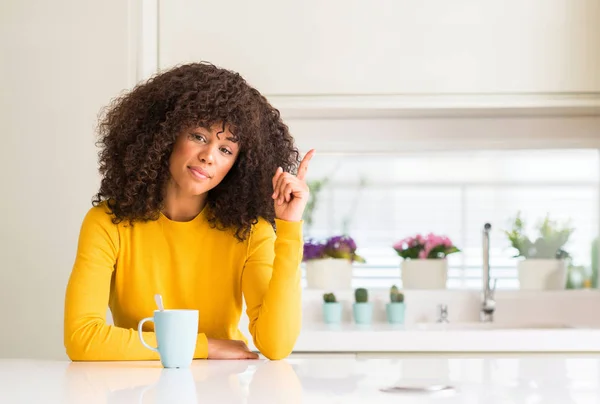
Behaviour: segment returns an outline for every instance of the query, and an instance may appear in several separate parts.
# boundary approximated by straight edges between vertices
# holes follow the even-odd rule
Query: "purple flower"
[[[323,243],[316,242],[312,240],[305,242],[303,261],[328,257],[342,259],[347,259],[351,261],[365,262],[366,261],[355,252],[357,247],[355,242],[350,236],[334,236],[329,238]]]
[[[343,236],[335,236],[328,239],[325,245],[325,249],[329,254],[334,253],[354,253],[357,247],[355,241],[351,237]]]
[[[322,258],[326,257],[325,250],[325,245],[321,243],[310,240],[304,243],[303,254],[303,261]]]

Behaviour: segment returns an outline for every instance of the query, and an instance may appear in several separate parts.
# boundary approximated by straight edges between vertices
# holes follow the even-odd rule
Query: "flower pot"
[[[307,288],[325,290],[346,290],[352,288],[352,262],[346,259],[323,258],[325,259],[317,259],[306,261],[306,272]]]
[[[354,319],[356,324],[370,324],[372,320],[372,303],[368,302],[363,303],[353,303],[353,311]]]
[[[386,304],[386,316],[389,324],[400,324],[404,323],[405,304],[398,302],[391,302]]]
[[[328,303],[323,303],[323,319],[326,324],[337,324],[341,323],[342,315],[342,304],[339,302],[330,302]]]
[[[567,277],[567,266],[565,260],[553,259],[525,259],[518,262],[518,273],[520,285],[520,289],[525,290],[558,290],[565,289]]]
[[[403,289],[445,289],[447,278],[447,259],[408,259],[401,262],[401,276]]]

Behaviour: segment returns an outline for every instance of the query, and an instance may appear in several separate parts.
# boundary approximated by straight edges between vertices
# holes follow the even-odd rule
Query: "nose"
[[[206,147],[203,147],[198,154],[198,159],[202,162],[206,163],[211,164],[213,163],[213,159],[214,147],[211,145],[206,145]]]

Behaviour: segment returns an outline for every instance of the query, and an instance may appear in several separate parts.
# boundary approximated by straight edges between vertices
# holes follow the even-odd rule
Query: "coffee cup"
[[[151,350],[159,353],[162,365],[166,368],[182,368],[189,367],[192,362],[196,345],[198,330],[198,310],[154,310],[154,317],[148,317],[141,320],[138,325],[138,332],[140,340],[145,347]],[[157,347],[153,347],[146,343],[143,338],[142,327],[144,323],[149,321],[154,322]]]

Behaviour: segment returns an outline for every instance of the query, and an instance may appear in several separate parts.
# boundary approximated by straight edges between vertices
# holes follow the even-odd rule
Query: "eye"
[[[206,143],[206,139],[203,135],[199,134],[192,133],[191,135],[192,139],[198,141]]]
[[[228,149],[226,148],[221,148],[220,150],[224,153],[230,155],[234,154]]]

